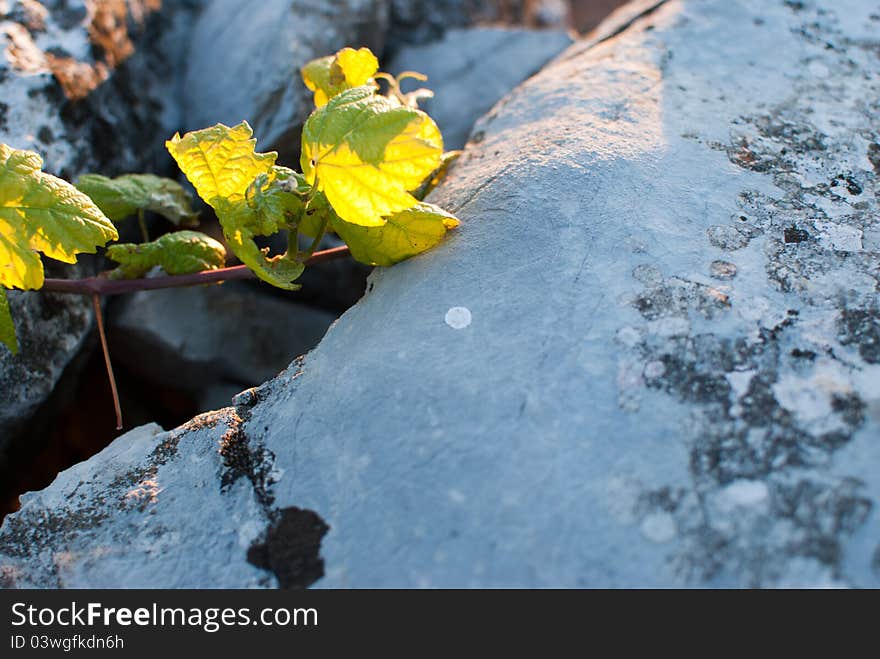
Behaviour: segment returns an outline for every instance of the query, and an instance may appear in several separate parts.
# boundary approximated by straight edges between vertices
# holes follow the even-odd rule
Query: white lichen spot
[[[814,386],[813,378],[806,379],[794,374],[787,374],[780,377],[778,381],[772,385],[773,394],[781,406],[793,414],[801,421],[806,424],[820,420],[831,414],[832,410],[828,395]]]
[[[845,224],[823,221],[814,221],[815,226],[819,232],[818,240],[820,244],[827,249],[838,251],[851,252],[859,252],[863,251],[863,246],[862,241],[863,235],[860,229]]]
[[[746,371],[733,371],[724,375],[730,385],[734,400],[737,400],[741,397],[746,394],[753,378],[757,371],[752,370]]]
[[[649,332],[659,337],[666,337],[683,336],[690,333],[690,323],[687,318],[675,317],[668,317],[659,319],[648,323]]]
[[[265,525],[260,523],[255,520],[249,520],[242,523],[242,524],[238,529],[238,541],[239,547],[246,549],[251,546],[256,539],[259,538],[265,527]]]
[[[454,329],[459,330],[467,328],[472,323],[472,315],[470,310],[465,307],[452,307],[446,312],[445,319],[446,324]]]
[[[732,482],[723,489],[719,496],[719,506],[722,510],[729,511],[739,507],[752,507],[763,506],[767,501],[769,497],[769,490],[766,484],[760,481],[742,480],[738,480]]]
[[[628,347],[633,347],[639,343],[641,339],[641,334],[637,329],[627,326],[618,330],[616,337],[619,342]]]
[[[640,527],[641,532],[646,539],[659,544],[671,541],[677,534],[676,524],[674,518],[669,513],[661,512],[647,515],[643,520]]]
[[[665,365],[662,361],[656,360],[648,363],[645,367],[644,376],[649,379],[654,379],[662,377],[666,371]]]
[[[742,301],[737,308],[738,313],[744,320],[757,323],[761,326],[767,328],[772,328],[776,326],[785,319],[785,312],[783,308],[781,311],[779,305],[774,305],[768,298],[761,296],[756,296]]]
[[[847,372],[840,364],[827,359],[816,361],[812,374],[807,377],[793,373],[781,376],[772,387],[773,394],[781,406],[793,414],[802,425],[811,429],[812,433],[816,435],[838,429],[843,422],[833,415],[832,398],[836,396],[847,396],[853,389]]]

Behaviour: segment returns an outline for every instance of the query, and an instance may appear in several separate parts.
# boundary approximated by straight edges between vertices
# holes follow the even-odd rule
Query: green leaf
[[[314,207],[311,207],[303,214],[299,223],[298,228],[300,233],[311,238],[315,238],[324,226],[323,220],[323,216],[316,211]]]
[[[447,231],[458,226],[460,222],[457,218],[438,207],[427,203],[421,203],[416,206],[388,217],[386,223],[379,227],[367,227],[346,222],[335,216],[331,216],[331,227],[348,245],[354,258],[358,261],[370,265],[389,266],[425,251],[437,245],[444,237]]]
[[[246,195],[248,206],[256,212],[253,229],[258,235],[269,235],[279,230],[296,224],[303,212],[304,206],[303,198],[309,191],[310,187],[304,180],[301,174],[287,168],[275,166],[270,174],[260,174],[248,188]]]
[[[75,263],[77,253],[94,253],[97,247],[119,238],[115,227],[89,197],[64,181],[41,171],[43,162],[38,154],[28,151],[17,150],[0,143],[0,286],[8,288],[37,289],[43,285],[43,267],[37,252],[41,250],[46,256],[68,263]]]
[[[254,241],[255,236],[272,234],[283,228],[288,220],[286,211],[293,212],[293,201],[288,197],[277,196],[269,189],[274,180],[289,171],[275,166],[276,152],[256,153],[252,130],[246,121],[232,128],[221,124],[181,136],[177,134],[165,145],[201,198],[215,210],[228,244],[237,257],[261,279],[273,285],[288,290],[295,290],[300,287],[292,283],[302,272],[302,265],[277,257],[270,260]]]
[[[305,268],[303,264],[297,261],[280,256],[270,258],[266,256],[269,249],[260,249],[253,240],[253,236],[245,229],[240,229],[226,235],[227,241],[239,259],[253,271],[261,279],[277,287],[287,290],[298,290],[301,286],[291,283],[300,277]]]
[[[198,213],[192,209],[190,196],[179,183],[174,180],[149,174],[129,174],[113,179],[98,174],[88,174],[80,177],[76,184],[77,188],[88,195],[111,220],[118,222],[135,214],[140,210],[154,212],[178,226],[198,226]]]
[[[0,342],[6,345],[13,354],[17,354],[18,346],[15,328],[11,314],[5,288],[0,287]]]
[[[331,99],[326,106],[317,109],[308,119],[303,129],[301,165],[306,181],[318,186],[340,217],[347,222],[369,226],[382,226],[385,217],[414,206],[418,202],[408,191],[416,189],[441,163],[442,138],[436,124],[424,113],[416,109],[405,107],[376,94],[373,87],[363,86],[346,91]]]
[[[378,70],[379,64],[375,55],[367,48],[354,49],[344,48],[334,55],[313,60],[306,64],[301,70],[303,80],[308,89],[314,91],[314,102],[317,107],[324,106],[333,97],[346,90],[368,84]]]
[[[214,239],[200,232],[184,230],[167,234],[153,241],[139,244],[123,243],[111,245],[106,252],[107,257],[121,265],[109,273],[109,277],[116,279],[129,279],[142,277],[154,267],[159,266],[169,275],[180,275],[222,268],[225,264],[226,251],[223,245]]]

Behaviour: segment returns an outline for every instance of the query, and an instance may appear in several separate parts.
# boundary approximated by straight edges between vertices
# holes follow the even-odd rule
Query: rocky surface
[[[77,296],[17,291],[8,291],[8,297],[16,325],[19,341],[19,353],[15,357],[4,347],[0,347],[0,476],[5,475],[11,466],[7,462],[6,450],[13,441],[27,430],[33,415],[49,397],[68,364],[80,350],[93,323],[90,304]],[[75,269],[64,269],[65,273],[82,271]]]
[[[138,292],[121,300],[109,319],[109,341],[114,360],[158,387],[168,386],[195,394],[214,386],[237,392],[272,378],[296,357],[305,353],[317,344],[335,319],[336,315],[269,295],[248,284],[228,283],[221,286]],[[222,406],[230,404],[227,396]]]
[[[193,3],[183,0],[116,2],[1,0],[0,11],[0,141],[16,148],[35,150],[44,157],[46,171],[71,179],[90,170],[111,174],[140,169],[154,161],[153,146],[159,149],[177,118],[173,95],[175,80],[165,72],[173,71],[180,56],[176,34],[185,28]],[[83,298],[12,292],[10,298],[22,348],[16,357],[0,346],[0,454],[28,423],[29,418],[46,399],[82,344],[92,325],[89,301]],[[80,276],[90,268],[87,258],[81,270],[55,269],[55,276]]]
[[[241,475],[234,455],[238,420],[232,412],[197,418],[171,434],[154,425],[138,428],[94,457],[108,468],[102,473],[92,473],[90,460],[63,472],[48,491],[23,497],[24,506],[39,506],[47,512],[40,522],[11,517],[4,524],[3,550],[8,556],[29,561],[27,565],[7,563],[0,568],[0,586],[75,587],[97,583],[109,588],[122,582],[146,588],[170,581],[182,587],[251,587],[267,583],[267,573],[251,565],[245,580],[241,571],[229,572],[223,559],[210,566],[203,560],[205,555],[234,561],[260,537],[267,523],[264,501],[254,496],[254,484]],[[145,514],[168,518],[198,517],[200,530],[181,531],[159,523],[136,541],[130,541],[144,530]],[[185,486],[168,486],[165,473],[184,462],[190,479]],[[53,551],[54,537],[64,529],[76,530],[65,554]],[[178,557],[173,566],[154,560],[159,556]],[[226,436],[218,450],[212,439],[216,433]]]
[[[47,171],[71,179],[86,171],[98,171],[110,175],[142,169],[163,149],[163,139],[180,121],[176,94],[180,81],[174,74],[184,56],[182,34],[188,30],[191,13],[201,0],[105,0],[101,2],[90,0],[1,0],[0,5],[0,40],[3,50],[0,66],[0,141],[15,147],[37,151],[44,157]]]
[[[429,586],[880,586],[880,339],[878,227],[880,20],[875,3],[862,0],[803,2],[741,0],[734,2],[669,1],[636,19],[618,35],[570,50],[500,103],[476,128],[481,134],[431,200],[457,212],[464,224],[440,249],[372,276],[367,296],[333,326],[319,347],[268,384],[236,397],[236,406],[167,434],[140,429],[28,500],[0,529],[0,554],[7,585],[149,586],[224,585]]]
[[[573,42],[566,31],[515,29],[486,27],[449,30],[441,40],[424,45],[403,47],[387,67],[395,76],[403,71],[417,71],[428,76],[428,81],[423,85],[434,91],[435,97],[424,102],[422,106],[437,122],[443,134],[445,147],[450,150],[463,148],[474,122],[491,109],[494,104],[521,82],[540,70],[542,66]]]

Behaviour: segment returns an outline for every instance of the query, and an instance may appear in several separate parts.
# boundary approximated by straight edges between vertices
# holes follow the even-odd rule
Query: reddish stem
[[[116,382],[110,358],[108,343],[103,322],[103,315],[101,307],[101,299],[98,293],[92,293],[92,301],[96,317],[98,331],[102,347],[108,377],[111,389],[117,421],[117,430],[121,430],[123,426],[121,405]]]
[[[79,279],[46,279],[41,290],[51,292],[107,296],[149,290],[192,286],[236,280],[253,279],[256,275],[246,266],[237,266],[221,269],[204,271],[192,274],[128,280],[116,280],[103,277],[94,277]],[[347,245],[316,252],[304,263],[310,265],[348,256],[350,252]]]

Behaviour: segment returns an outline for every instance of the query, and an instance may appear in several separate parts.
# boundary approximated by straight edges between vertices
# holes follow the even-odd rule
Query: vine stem
[[[326,233],[329,222],[329,217],[325,214],[320,228],[308,249],[305,253],[297,256],[298,259],[302,259],[303,264],[308,264],[310,258],[311,258],[317,253],[315,251]]]
[[[144,210],[140,207],[137,212],[137,217],[139,226],[141,231],[142,237],[144,243],[150,242],[149,233],[146,222]]]
[[[79,279],[46,279],[41,290],[50,292],[87,295],[91,297],[116,415],[117,430],[123,430],[122,410],[116,381],[112,366],[101,306],[102,296],[115,295],[140,291],[192,286],[235,280],[254,279],[255,275],[246,265],[205,271],[186,275],[169,276],[124,280],[117,280],[104,277],[95,277]],[[351,252],[346,245],[313,253],[304,264],[311,265],[348,256]]]
[[[103,314],[101,306],[101,296],[97,293],[93,293],[91,296],[97,323],[97,327],[102,347],[106,368],[111,390],[116,416],[117,425],[116,430],[122,430],[123,425],[121,405],[118,393],[117,385],[112,366],[106,334],[103,321]]]
[[[73,294],[107,296],[150,290],[193,286],[237,280],[253,279],[257,276],[246,266],[236,266],[215,270],[209,270],[191,274],[126,280],[119,280],[102,277],[94,277],[78,279],[46,279],[41,291]],[[310,265],[346,257],[351,253],[346,245],[316,252],[304,264]]]

